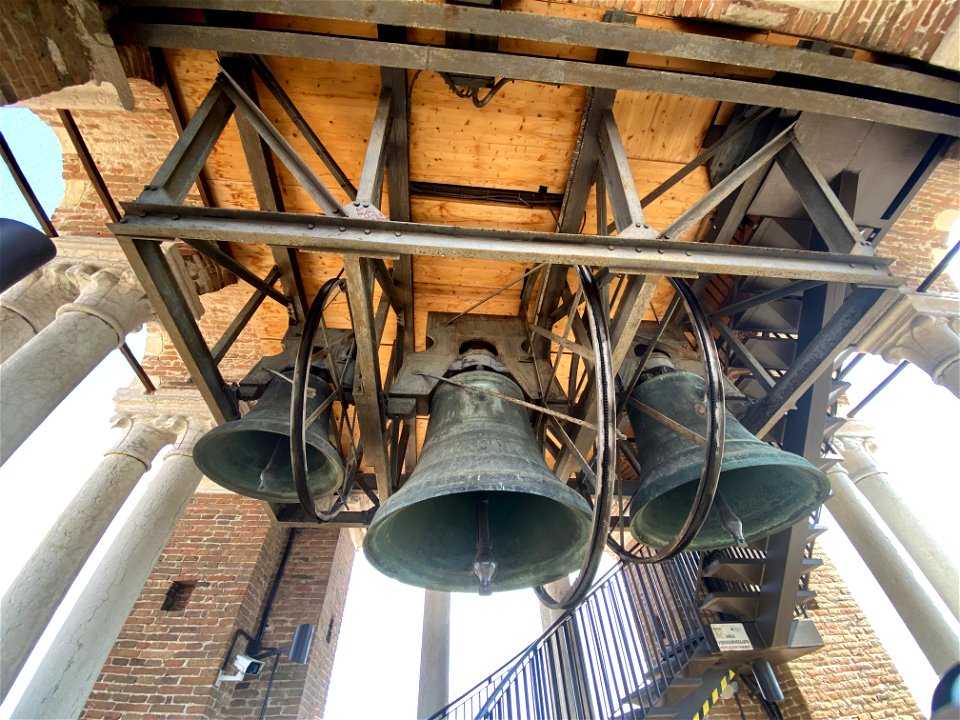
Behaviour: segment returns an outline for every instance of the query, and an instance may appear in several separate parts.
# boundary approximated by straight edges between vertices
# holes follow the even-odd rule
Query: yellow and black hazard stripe
[[[719,702],[721,694],[736,675],[732,670],[728,670],[727,674],[721,679],[719,686],[713,689],[710,695],[709,699],[705,700],[699,711],[694,714],[692,720],[704,720],[708,714],[712,706]]]

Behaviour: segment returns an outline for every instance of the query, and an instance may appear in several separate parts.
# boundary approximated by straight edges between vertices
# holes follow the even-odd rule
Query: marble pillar
[[[834,443],[844,458],[843,465],[856,487],[872,506],[920,569],[955,618],[960,618],[960,575],[957,567],[950,556],[924,524],[912,511],[886,472],[881,469],[877,460],[871,451],[872,439],[869,435],[850,435],[845,428],[844,432],[836,437]]]
[[[12,718],[73,718],[78,717],[109,653],[159,555],[202,478],[192,458],[192,449],[196,440],[211,427],[211,423],[190,420],[184,423],[184,428],[174,447],[165,455],[163,465],[117,535],[83,591],[12,713]]]
[[[449,700],[450,617],[450,593],[425,590],[423,624],[420,663],[420,678],[417,717],[423,720],[447,704]]]
[[[96,267],[55,260],[23,279],[0,296],[0,363],[6,360],[53,321],[59,308],[77,298],[80,290],[74,278],[79,273],[94,274]],[[69,275],[66,269],[76,267]]]
[[[103,269],[88,276],[73,266],[66,273],[80,282],[81,291],[77,300],[59,307],[56,319],[3,364],[0,374],[0,464],[6,461],[31,433],[109,352],[122,344],[127,334],[139,328],[151,315],[150,306],[131,270],[120,275]]]
[[[940,676],[960,659],[960,626],[926,582],[918,568],[885,531],[880,520],[873,512],[843,467],[838,465],[828,471],[834,495],[825,504],[880,585],[935,672]]]
[[[4,619],[0,629],[0,701],[4,698],[82,567],[136,483],[147,470],[161,448],[175,440],[185,420],[175,417],[142,417],[121,415],[114,418],[114,425],[124,430],[124,435],[110,450],[38,546],[0,601],[0,616]]]

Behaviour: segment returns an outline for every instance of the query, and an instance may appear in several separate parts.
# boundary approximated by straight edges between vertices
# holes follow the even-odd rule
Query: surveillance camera
[[[235,666],[238,670],[247,675],[259,675],[265,664],[263,661],[257,660],[248,656],[243,654],[239,654],[234,661]]]

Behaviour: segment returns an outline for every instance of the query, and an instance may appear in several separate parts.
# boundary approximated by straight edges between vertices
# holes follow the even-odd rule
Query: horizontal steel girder
[[[123,42],[161,48],[179,48],[318,59],[357,64],[493,76],[558,85],[566,84],[610,89],[672,94],[854,118],[956,136],[960,134],[960,124],[955,114],[956,106],[940,102],[934,111],[910,103],[902,104],[894,94],[890,100],[865,99],[836,91],[787,86],[754,81],[538,56],[491,52],[278,30],[215,27],[208,25],[118,21],[111,27]]]
[[[497,9],[416,2],[385,2],[374,0],[344,2],[340,0],[124,0],[119,4],[134,7],[156,7],[228,12],[245,12],[352,21],[410,28],[460,32],[607,50],[641,53],[807,76],[902,92],[955,103],[958,99],[954,81],[918,72],[817,52],[689,32],[668,31],[625,24],[603,24],[595,21]]]
[[[891,259],[820,252],[743,246],[721,246],[665,240],[630,238],[627,234],[617,237],[460,228],[447,226],[273,212],[165,206],[125,203],[126,217],[109,227],[120,237],[166,240],[182,238],[257,244],[376,257],[392,258],[405,254],[569,265],[578,264],[609,268],[615,272],[688,277],[702,273],[851,283],[880,287],[897,287],[902,283],[890,270]]]

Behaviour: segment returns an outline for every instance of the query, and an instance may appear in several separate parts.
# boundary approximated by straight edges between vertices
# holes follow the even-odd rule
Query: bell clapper
[[[743,547],[748,545],[743,535],[742,521],[735,515],[719,490],[715,495],[714,504],[718,511],[721,524],[730,534],[738,546]]]
[[[281,462],[285,453],[289,453],[289,441],[280,436],[267,464],[260,474],[260,490],[267,490],[277,481],[276,472],[277,467]]]
[[[492,547],[490,539],[489,510],[489,499],[484,497],[477,502],[477,515],[478,533],[477,550],[474,561],[473,569],[480,582],[479,595],[484,596],[492,594],[491,582],[496,573],[497,565],[492,552]]]

